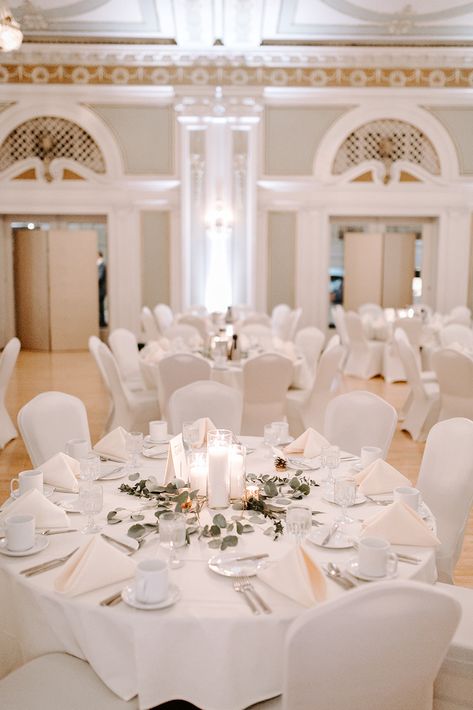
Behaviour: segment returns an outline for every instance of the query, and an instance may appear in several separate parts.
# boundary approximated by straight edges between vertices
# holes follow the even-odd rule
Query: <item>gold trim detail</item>
[[[473,88],[473,70],[455,67],[439,68],[353,68],[251,67],[243,65],[220,67],[205,65],[187,67],[174,65],[152,66],[46,64],[0,64],[0,84],[64,84],[87,85],[133,85],[252,86],[293,87],[336,88],[346,87],[355,88],[378,88],[382,87],[397,88]]]

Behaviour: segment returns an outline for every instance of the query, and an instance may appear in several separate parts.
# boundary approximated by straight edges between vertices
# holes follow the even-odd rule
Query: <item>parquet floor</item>
[[[15,421],[18,410],[22,405],[41,392],[49,390],[57,390],[76,395],[82,399],[87,408],[92,439],[94,442],[101,436],[108,409],[108,396],[102,384],[93,360],[88,352],[62,353],[46,353],[22,351],[11,383],[7,395],[7,406]],[[423,451],[424,445],[414,442],[408,434],[400,431],[398,426],[387,460],[415,483]],[[0,453],[0,503],[8,496],[9,482],[20,471],[30,467],[30,462],[20,438],[8,444]],[[380,377],[367,382],[353,378],[344,377],[341,390],[366,389],[380,395],[399,410],[407,394],[407,386],[401,383],[387,384]],[[470,518],[461,558],[456,570],[456,583],[473,588],[473,513]]]

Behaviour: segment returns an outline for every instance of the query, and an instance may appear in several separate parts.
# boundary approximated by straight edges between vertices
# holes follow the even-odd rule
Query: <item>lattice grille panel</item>
[[[428,172],[434,175],[440,175],[440,162],[434,147],[429,139],[416,127],[403,121],[383,119],[365,124],[350,134],[346,139],[338,151],[334,161],[333,174],[342,174],[348,169],[365,161],[374,160],[383,160],[383,142],[390,141],[389,157],[394,161],[400,160],[407,161],[418,165]]]
[[[102,153],[93,138],[82,128],[74,122],[59,117],[41,116],[29,120],[19,125],[9,134],[0,147],[0,171],[4,170],[18,161],[33,157],[50,162],[56,158],[67,158],[83,165],[96,173],[105,173],[105,163]]]

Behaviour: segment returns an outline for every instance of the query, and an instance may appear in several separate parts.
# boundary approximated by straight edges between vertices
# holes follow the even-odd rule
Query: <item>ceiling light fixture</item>
[[[14,19],[10,11],[6,8],[0,10],[0,51],[7,52],[16,50],[22,45],[23,35],[19,23]]]

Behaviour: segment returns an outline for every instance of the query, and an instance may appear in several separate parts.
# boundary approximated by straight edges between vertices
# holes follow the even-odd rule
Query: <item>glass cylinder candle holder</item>
[[[201,452],[191,451],[189,454],[189,472],[190,486],[191,490],[198,490],[198,496],[207,496],[208,463],[208,454],[205,452]]]
[[[218,509],[226,508],[229,504],[230,500],[230,453],[232,438],[232,432],[228,430],[216,429],[207,433],[208,471],[207,494],[209,508]]]
[[[233,500],[242,499],[245,494],[245,483],[246,461],[246,446],[239,444],[232,444],[230,451],[230,498]]]

